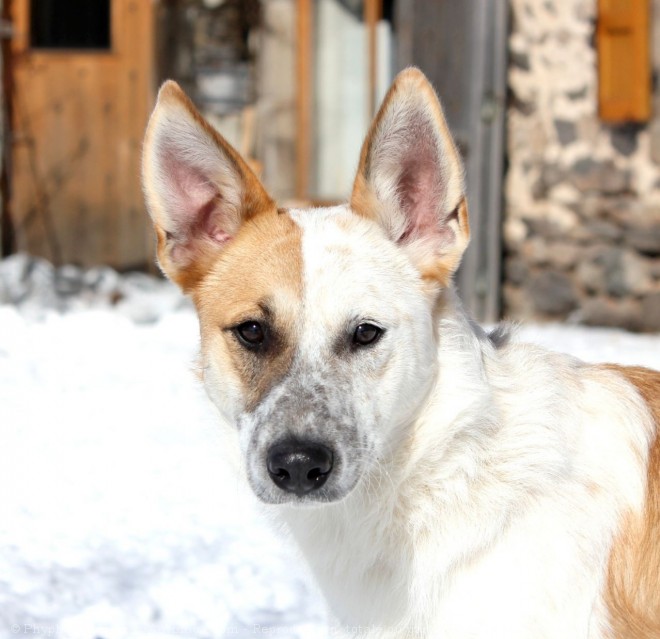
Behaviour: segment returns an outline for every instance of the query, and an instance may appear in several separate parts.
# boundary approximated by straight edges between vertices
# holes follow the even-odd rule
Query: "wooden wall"
[[[152,238],[142,198],[139,172],[142,135],[153,101],[153,2],[145,0],[111,0],[111,49],[104,51],[31,49],[29,33],[29,0],[12,0],[11,11],[15,32],[11,48],[12,96],[12,139],[11,215],[15,233],[15,249],[46,257],[56,263],[75,263],[88,266],[103,263],[122,269],[143,265],[152,261]]]

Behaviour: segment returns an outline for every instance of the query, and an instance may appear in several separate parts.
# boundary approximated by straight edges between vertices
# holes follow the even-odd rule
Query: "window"
[[[109,50],[111,46],[110,12],[110,0],[30,0],[30,39],[32,49],[81,50]]]
[[[392,79],[393,39],[391,18],[392,0],[298,0],[298,76],[297,197],[320,203],[343,201],[350,193],[362,143],[370,122]]]

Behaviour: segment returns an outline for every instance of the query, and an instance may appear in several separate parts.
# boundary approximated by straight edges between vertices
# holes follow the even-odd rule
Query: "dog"
[[[244,160],[203,118],[174,81],[163,84],[144,139],[143,178],[147,206],[155,227],[159,265],[193,300],[200,320],[202,380],[231,440],[227,454],[240,460],[235,472],[244,476],[258,498],[282,520],[303,552],[345,636],[370,638],[529,639],[657,639],[660,635],[660,373],[641,368],[584,364],[576,359],[518,343],[505,328],[486,333],[464,313],[451,281],[470,238],[462,163],[433,88],[420,70],[410,68],[398,74],[371,126],[363,146],[349,204],[325,208],[279,209]]]

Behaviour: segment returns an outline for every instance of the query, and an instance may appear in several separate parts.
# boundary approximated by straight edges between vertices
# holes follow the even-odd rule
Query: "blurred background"
[[[0,240],[3,257],[19,252],[43,257],[55,264],[153,270],[153,243],[138,181],[142,133],[159,84],[165,77],[177,79],[212,123],[246,156],[272,193],[282,202],[326,204],[345,200],[349,194],[362,138],[383,94],[397,71],[410,64],[419,66],[436,86],[466,164],[473,239],[458,280],[465,303],[479,319],[565,320],[645,331],[660,331],[660,85],[660,0],[133,0],[2,0],[2,187]]]
[[[473,238],[457,279],[464,301],[478,319],[491,323],[503,317],[525,321],[519,337],[589,360],[660,366],[660,0],[1,0],[0,249],[0,639],[26,635],[70,639],[229,639],[267,635],[293,639],[327,639],[338,636],[296,550],[267,522],[242,478],[226,466],[221,426],[194,372],[199,332],[192,307],[173,286],[156,275],[153,238],[139,182],[142,135],[160,83],[168,77],[179,81],[208,119],[237,147],[283,205],[320,205],[347,200],[363,136],[394,74],[408,65],[418,65],[437,87],[465,165]]]

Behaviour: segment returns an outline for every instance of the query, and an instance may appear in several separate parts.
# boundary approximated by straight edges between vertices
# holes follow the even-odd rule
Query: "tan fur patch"
[[[608,365],[608,369],[623,376],[635,386],[648,406],[655,420],[656,428],[655,441],[650,451],[646,503],[643,513],[629,516],[622,527],[613,547],[609,565],[607,588],[605,595],[616,639],[660,639],[660,412],[660,372],[638,367],[624,367]]]
[[[167,237],[167,215],[163,210],[155,188],[156,180],[152,173],[151,163],[146,160],[150,150],[154,145],[154,138],[164,112],[170,109],[184,109],[189,117],[204,131],[213,144],[217,145],[236,171],[242,188],[240,217],[245,220],[275,208],[274,203],[257,177],[240,155],[207,121],[197,110],[190,99],[174,81],[166,81],[161,88],[158,97],[158,106],[149,122],[144,141],[143,182],[157,238],[157,252],[159,264],[168,277],[188,293],[196,286],[207,272],[217,256],[218,247],[210,240],[199,242],[194,260],[184,265],[178,264],[171,259],[171,243]]]
[[[209,273],[191,293],[199,314],[203,349],[206,355],[226,367],[228,375],[238,375],[246,398],[246,409],[253,409],[266,392],[289,370],[293,357],[296,340],[297,321],[302,300],[302,262],[301,231],[286,212],[272,209],[246,221],[241,227],[237,235],[218,256]],[[254,353],[241,346],[231,328],[249,319],[268,325],[271,332],[269,346],[261,353]]]
[[[436,259],[420,266],[421,275],[423,279],[438,282],[441,286],[445,288],[449,286],[452,280],[453,275],[457,270],[468,241],[464,242],[459,242],[448,252],[442,255]],[[470,233],[467,203],[466,198],[463,198],[457,209],[458,223],[464,237],[469,237]]]

